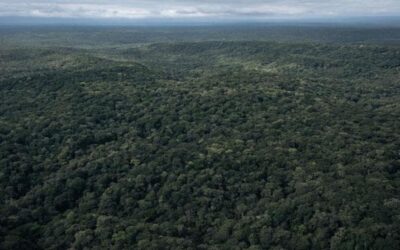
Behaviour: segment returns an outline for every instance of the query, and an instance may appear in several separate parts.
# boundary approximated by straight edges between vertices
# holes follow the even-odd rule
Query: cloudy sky
[[[28,17],[101,18],[127,18],[131,19],[148,18],[238,18],[249,19],[288,18],[305,18],[367,16],[400,16],[400,0],[212,0],[100,0],[0,0],[0,16],[4,17],[11,16]]]

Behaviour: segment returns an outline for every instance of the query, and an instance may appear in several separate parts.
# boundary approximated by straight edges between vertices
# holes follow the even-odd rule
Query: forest
[[[24,29],[0,27],[0,249],[251,249],[400,249],[400,28],[338,27],[255,27],[141,28],[116,27],[90,28],[52,27]]]

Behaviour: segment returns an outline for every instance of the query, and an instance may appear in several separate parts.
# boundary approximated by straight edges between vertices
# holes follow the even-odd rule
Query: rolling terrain
[[[232,38],[238,34],[202,33],[200,29],[189,34],[175,29],[166,36],[159,33],[140,33],[143,38],[118,30],[97,30],[84,37],[77,36],[75,31],[64,31],[58,38],[47,31],[40,32],[2,31],[0,54],[0,249],[398,249],[400,242],[400,47],[383,36],[360,37],[342,28],[336,32],[348,34],[342,40],[317,40],[314,29],[297,31],[307,35],[309,41],[289,42],[282,38],[288,35],[286,31],[270,39],[265,32],[246,41]],[[391,29],[390,37],[400,36],[399,30]]]

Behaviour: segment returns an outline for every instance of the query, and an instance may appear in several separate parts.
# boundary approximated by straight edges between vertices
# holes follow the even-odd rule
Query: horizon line
[[[368,25],[381,26],[400,27],[400,16],[356,16],[334,17],[318,17],[276,18],[267,18],[263,19],[251,18],[190,18],[167,18],[163,17],[159,18],[140,18],[136,19],[122,18],[66,17],[43,17],[21,16],[0,16],[0,26],[87,26],[205,26],[228,25],[275,25],[291,25],[295,26],[304,25]]]

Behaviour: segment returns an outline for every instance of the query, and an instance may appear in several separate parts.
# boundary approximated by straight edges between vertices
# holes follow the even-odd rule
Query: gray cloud
[[[294,17],[359,16],[400,15],[400,0],[282,0],[213,0],[215,1],[207,0],[199,1],[191,0],[130,0],[116,0],[114,1],[108,0],[22,0],[17,2],[14,0],[0,0],[0,16],[56,17],[99,18],[149,18],[153,17],[162,18],[219,17],[226,17],[235,18],[239,17],[248,18],[267,18],[282,17],[289,18]]]

